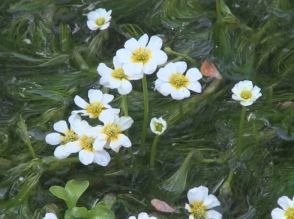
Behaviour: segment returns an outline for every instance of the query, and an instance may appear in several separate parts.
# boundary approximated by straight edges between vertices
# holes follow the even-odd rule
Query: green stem
[[[144,110],[143,126],[142,130],[141,145],[141,150],[145,149],[144,148],[146,138],[148,121],[148,109],[149,111],[148,91],[146,75],[144,74],[142,81],[143,92]]]
[[[244,125],[246,114],[246,107],[242,106],[241,110],[240,119],[239,126],[238,141],[239,145],[241,143],[243,134],[244,132]]]
[[[155,165],[155,162],[157,150],[157,144],[159,139],[159,135],[156,135],[154,138],[151,149],[150,158],[150,167],[153,169]]]
[[[195,60],[191,58],[188,54],[182,53],[177,52],[173,50],[169,47],[165,47],[164,50],[167,54],[169,54],[179,56],[185,59],[190,62],[190,63],[194,65],[196,64]]]
[[[122,95],[121,98],[121,107],[123,111],[123,115],[126,116],[128,116],[128,109],[127,96],[126,95]]]

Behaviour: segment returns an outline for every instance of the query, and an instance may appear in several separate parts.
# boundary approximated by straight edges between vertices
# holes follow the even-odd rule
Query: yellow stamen
[[[247,100],[251,98],[252,96],[252,92],[249,90],[242,90],[240,95],[243,99]]]
[[[150,50],[146,48],[137,48],[136,51],[135,49],[131,58],[133,63],[140,63],[145,64],[151,59],[152,55],[151,50]]]
[[[97,24],[95,25],[102,26],[105,22],[105,18],[103,17],[99,17],[101,18],[96,19],[95,23]]]
[[[113,123],[111,124],[106,125],[103,129],[103,133],[107,135],[107,140],[108,142],[115,141],[117,140],[119,135],[121,132],[121,131],[120,127],[116,124]]]
[[[192,216],[193,215],[195,219],[205,219],[207,214],[206,207],[203,202],[204,201],[195,201],[190,204],[191,212]]]
[[[80,144],[83,149],[89,151],[94,151],[93,146],[93,144],[95,140],[93,137],[83,136],[81,137],[80,138]]]
[[[290,207],[292,208],[288,208],[285,212],[284,217],[285,215],[286,219],[294,219],[294,207]]]
[[[163,124],[159,123],[155,123],[155,130],[159,132],[161,132],[163,128]]]
[[[180,73],[175,73],[171,75],[169,81],[172,86],[177,89],[185,88],[189,85],[189,81],[187,77],[184,75]]]
[[[99,102],[94,102],[90,104],[86,107],[86,111],[94,118],[98,118],[100,114],[105,108],[103,104]]]
[[[75,141],[79,138],[78,137],[74,132],[75,131],[69,130],[68,130],[64,132],[64,136],[61,137],[61,144],[66,144],[66,143]]]
[[[117,68],[119,69],[114,69],[116,70],[112,71],[112,76],[117,79],[122,80],[127,79],[127,75],[125,74],[122,68]]]

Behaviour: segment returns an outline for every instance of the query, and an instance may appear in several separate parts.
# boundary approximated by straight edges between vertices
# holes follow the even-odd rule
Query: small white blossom
[[[130,139],[124,134],[122,132],[130,128],[134,122],[132,118],[123,116],[124,117],[119,117],[119,116],[109,112],[103,112],[100,117],[100,120],[105,124],[101,127],[99,127],[99,133],[95,142],[94,143],[94,147],[96,150],[100,150],[104,148],[104,147],[109,148],[111,148],[113,151],[118,152],[121,146],[128,148],[132,146]]]
[[[105,9],[101,8],[94,10],[88,13],[87,18],[88,18],[87,25],[90,30],[98,30],[96,29],[104,30],[108,28],[110,24],[112,10],[106,11]]]
[[[104,63],[100,63],[97,69],[98,72],[101,77],[100,80],[100,84],[108,88],[113,89],[117,89],[119,93],[119,94],[124,95],[129,94],[132,90],[132,85],[130,81],[131,80],[136,80],[140,79],[141,75],[142,74],[137,74],[137,75],[132,71],[127,71],[120,61],[119,63],[117,57],[114,57],[113,60],[114,69],[107,67]]]
[[[99,118],[100,114],[105,111],[110,111],[115,114],[117,114],[121,111],[118,109],[113,108],[108,104],[113,100],[114,96],[109,94],[104,94],[99,90],[94,89],[90,89],[88,92],[89,103],[87,102],[79,96],[77,95],[75,96],[74,101],[76,105],[83,109],[84,110],[78,110],[72,111],[73,115],[77,113],[82,115],[83,116],[88,116],[91,118]]]
[[[145,34],[137,40],[133,38],[126,41],[124,45],[125,48],[119,49],[116,54],[118,61],[122,63],[125,71],[131,73],[138,75],[139,74],[141,79],[143,76],[143,74],[151,74],[155,72],[157,68],[157,66],[166,63],[167,59],[167,55],[161,49],[163,43],[161,38],[157,36],[152,36],[149,41],[149,35]]]
[[[201,84],[197,81],[202,78],[202,74],[200,72],[197,68],[191,68],[184,74],[187,68],[187,64],[183,61],[173,63],[169,63],[158,71],[157,74],[158,79],[155,82],[155,89],[159,91],[162,95],[166,96],[171,95],[172,99],[179,100],[190,97],[190,90],[201,94],[202,90]]]
[[[286,196],[283,196],[278,199],[278,205],[282,208],[276,208],[272,210],[271,215],[272,219],[294,219],[294,196],[293,199],[291,199]]]
[[[160,135],[164,133],[167,128],[167,123],[162,117],[156,118],[155,117],[151,119],[150,125],[151,131],[157,135]]]
[[[70,127],[68,127],[67,121],[63,120],[59,121],[55,123],[54,122],[53,129],[57,132],[50,133],[46,135],[45,140],[48,144],[57,146],[54,152],[54,156],[59,159],[63,159],[67,157],[72,153],[78,152],[71,148],[69,147],[68,143],[71,142],[76,141],[78,138],[77,134],[76,134],[72,128],[73,128],[73,124],[75,120],[80,120],[80,117],[77,115],[73,115],[69,117],[68,122],[69,120]]]
[[[240,102],[241,105],[246,106],[252,105],[258,98],[262,96],[261,92],[260,94],[261,89],[257,86],[253,86],[253,85],[252,81],[246,80],[245,80],[237,83],[232,89],[233,94],[232,95],[232,99],[233,99]]]
[[[57,214],[51,213],[46,213],[44,217],[42,218],[45,219],[58,219],[56,215]]]
[[[145,212],[141,212],[138,216],[139,217],[133,216],[131,216],[127,219],[157,219],[157,217],[151,216],[150,216],[146,213]]]
[[[82,164],[87,165],[88,165],[94,162],[95,163],[102,166],[107,166],[109,163],[111,158],[110,157],[109,153],[102,148],[100,148],[97,151],[95,147],[94,149],[94,143],[99,134],[100,126],[93,127],[89,125],[86,121],[82,120],[76,120],[73,125],[73,129],[76,134],[77,132],[78,138],[76,141],[68,143],[69,148],[73,148],[77,151],[79,152],[79,159]]]
[[[185,209],[190,213],[189,218],[190,219],[221,219],[222,215],[218,212],[214,210],[210,210],[215,207],[220,206],[220,202],[218,200],[214,195],[210,194],[208,196],[208,188],[204,186],[198,186],[200,187],[195,187],[189,190],[187,195],[189,202],[189,204],[185,204]]]

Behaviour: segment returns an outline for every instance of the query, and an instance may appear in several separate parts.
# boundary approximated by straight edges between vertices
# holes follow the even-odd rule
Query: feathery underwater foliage
[[[118,219],[136,215],[143,210],[159,218],[181,219],[189,217],[183,207],[188,189],[196,186],[205,185],[217,196],[222,205],[221,211],[225,218],[252,219],[269,218],[278,198],[283,195],[294,195],[294,166],[293,162],[294,120],[294,2],[290,0],[137,0],[104,0],[98,1],[82,0],[2,0],[0,4],[0,204],[0,218],[42,218],[50,209],[62,214],[66,206],[50,194],[49,187],[53,185],[64,185],[69,179],[88,180],[91,184],[78,203],[87,203],[89,209],[99,200],[109,201],[109,197],[116,200],[112,207]],[[87,167],[80,164],[77,158],[72,157],[59,161],[52,157],[53,148],[46,145],[44,139],[54,122],[67,118],[74,106],[73,99],[76,94],[85,94],[89,88],[100,88],[96,69],[100,61],[110,66],[116,50],[122,47],[127,38],[140,36],[144,33],[159,34],[164,38],[166,51],[170,59],[187,61],[189,67],[200,67],[201,62],[208,59],[216,65],[225,80],[203,80],[204,91],[180,102],[153,91],[156,74],[149,77],[150,118],[160,116],[166,119],[169,127],[158,143],[157,167],[153,170],[146,166],[153,137],[149,129],[145,151],[139,151],[140,135],[135,132],[142,127],[143,100],[140,83],[134,83],[133,90],[128,96],[129,114],[135,122],[129,133],[133,146],[131,152],[123,150],[120,157],[116,157],[106,169],[95,165]],[[240,105],[232,100],[230,91],[234,84],[245,79],[251,80],[262,89],[263,96],[247,110],[247,114],[252,113],[250,120],[245,122],[244,133],[242,142],[237,142]],[[112,10],[111,26],[107,31],[90,32],[86,26],[87,12],[99,7]],[[164,200],[171,205],[180,207],[179,213],[167,214],[156,212],[149,202],[154,198]],[[119,108],[119,99],[115,99],[113,106]]]

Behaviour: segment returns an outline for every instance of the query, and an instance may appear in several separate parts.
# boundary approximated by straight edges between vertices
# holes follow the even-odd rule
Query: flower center
[[[247,100],[251,98],[252,96],[252,92],[249,90],[245,90],[241,91],[241,92],[240,96],[244,99]]]
[[[163,124],[159,123],[155,123],[155,130],[159,132],[161,132],[163,128]]]
[[[172,74],[169,80],[170,83],[174,88],[179,89],[184,88],[182,87],[187,87],[189,85],[189,81],[187,77],[184,75],[180,73],[176,73]]]
[[[103,129],[103,133],[107,135],[107,141],[109,142],[114,141],[118,139],[118,135],[122,132],[121,131],[120,127],[116,124],[113,123],[111,124],[106,125]]]
[[[101,17],[95,20],[96,25],[100,26],[104,24],[105,22],[105,18],[103,17]]]
[[[75,141],[79,138],[78,137],[74,132],[75,131],[69,130],[68,130],[64,132],[64,136],[61,137],[61,142],[62,144],[66,144],[66,143]]]
[[[137,48],[136,51],[135,49],[131,58],[133,63],[139,63],[146,64],[151,58],[152,54],[150,50],[146,48]]]
[[[86,111],[90,114],[91,114],[93,118],[98,118],[100,114],[103,110],[105,108],[103,104],[99,102],[94,102],[90,104],[86,107]]]
[[[119,69],[114,69],[116,70],[112,71],[112,77],[116,78],[117,79],[122,80],[127,79],[127,76],[124,72],[122,68],[117,68]]]
[[[190,204],[191,209],[191,213],[194,217],[194,219],[205,219],[206,217],[207,212],[206,211],[206,207],[203,202],[204,201],[195,201]]]
[[[292,208],[288,208],[285,212],[284,217],[285,215],[286,219],[294,219],[294,207],[290,207]]]
[[[95,140],[95,138],[86,136],[85,135],[81,137],[80,138],[80,144],[83,149],[88,151],[92,151],[94,150],[93,148],[93,144]]]

